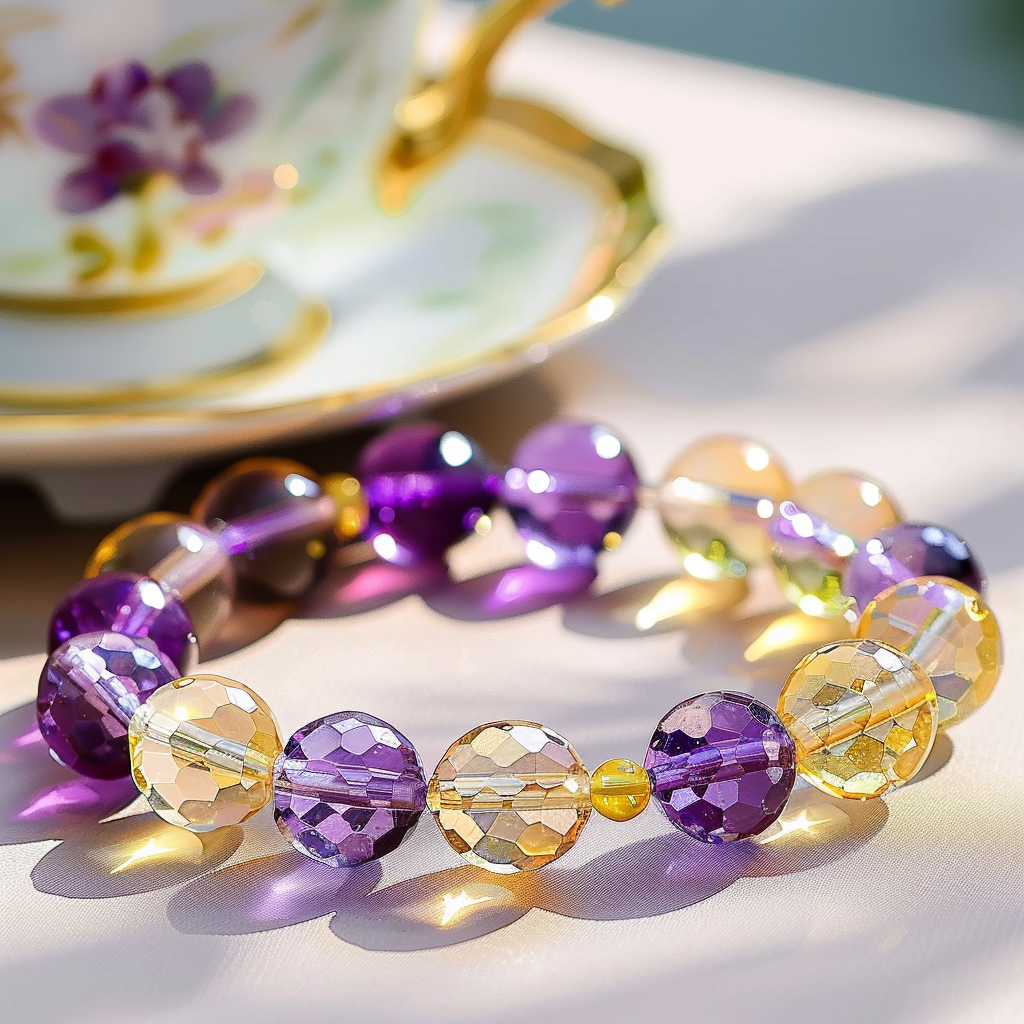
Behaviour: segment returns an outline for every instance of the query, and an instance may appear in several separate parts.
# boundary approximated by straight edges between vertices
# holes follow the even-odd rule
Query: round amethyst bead
[[[981,594],[984,584],[983,573],[965,541],[950,529],[933,524],[901,523],[881,531],[862,545],[852,557],[843,578],[843,592],[854,598],[859,610],[863,611],[871,600],[888,587],[916,577],[935,576],[950,578]]]
[[[716,843],[748,838],[765,830],[781,814],[792,790],[796,775],[794,742],[775,712],[748,695],[729,692],[714,692],[695,697],[678,705],[661,720],[651,739],[644,764],[651,778],[652,791],[671,822],[679,829],[700,840]]]
[[[98,779],[121,778],[130,773],[127,727],[131,717],[154,690],[182,675],[151,639],[106,632],[94,632],[75,637],[51,653],[40,679],[37,703],[38,728],[56,760],[81,774]]]
[[[57,605],[50,624],[47,650],[50,654],[65,642],[83,634],[107,631],[135,637],[148,637],[179,671],[180,676],[190,674],[198,663],[198,645],[191,618],[182,601],[164,589],[156,580],[129,572],[111,572],[83,580],[74,586]]]
[[[364,489],[368,505],[369,521],[365,534],[380,557],[402,566],[440,559],[448,548],[474,529],[493,504],[499,481],[488,459],[471,439],[460,433],[431,422],[395,426],[370,442],[360,454],[356,473]]]
[[[532,562],[545,568],[593,565],[599,551],[617,545],[635,514],[639,480],[633,461],[616,435],[602,425],[569,420],[552,420],[534,429],[518,445],[504,479],[502,496],[526,545],[526,553]]]
[[[341,712],[314,721],[294,734],[277,760],[274,771],[275,819],[280,830],[298,851],[315,860],[334,866],[355,866],[394,850],[416,823],[425,806],[426,779],[420,758],[408,739],[381,720],[360,712]]]

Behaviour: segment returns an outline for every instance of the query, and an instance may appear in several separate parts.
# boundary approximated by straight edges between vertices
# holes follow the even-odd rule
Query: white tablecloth
[[[1024,990],[1024,801],[1024,678],[1019,640],[1024,623],[1024,147],[1012,132],[962,116],[542,26],[514,43],[499,67],[502,88],[539,97],[644,156],[678,247],[630,308],[581,347],[523,378],[439,411],[504,456],[521,430],[557,410],[599,418],[618,427],[650,479],[688,442],[711,431],[750,433],[777,449],[797,477],[832,466],[863,468],[890,484],[909,516],[948,523],[974,541],[1006,639],[1006,672],[989,706],[938,744],[923,778],[883,803],[847,807],[803,794],[793,808],[819,824],[766,845],[707,848],[681,838],[655,809],[626,826],[593,819],[574,850],[546,872],[511,880],[462,866],[429,820],[382,865],[334,875],[290,854],[266,812],[240,832],[192,841],[157,825],[138,803],[100,825],[116,802],[55,815],[53,800],[83,805],[30,740],[47,607],[75,576],[96,535],[6,513],[0,611],[0,765],[0,1019],[158,1022],[204,1020],[620,1021],[626,1019],[982,1021],[1015,1020]],[[411,597],[360,601],[336,579],[309,613],[208,666],[256,687],[277,711],[284,731],[340,707],[365,708],[413,737],[429,770],[451,740],[478,723],[509,717],[540,721],[568,735],[591,766],[610,756],[641,757],[655,722],[680,699],[711,688],[747,689],[772,702],[800,651],[784,650],[750,661],[749,645],[784,609],[769,580],[731,620],[639,632],[634,613],[678,567],[650,512],[603,565],[599,597],[506,619],[479,618],[468,600]],[[518,547],[505,520],[457,552],[456,574],[471,578],[514,561]]]

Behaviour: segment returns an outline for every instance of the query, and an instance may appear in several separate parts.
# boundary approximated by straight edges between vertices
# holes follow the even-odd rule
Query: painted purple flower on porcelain
[[[86,93],[61,95],[48,100],[36,111],[33,122],[36,133],[49,145],[81,158],[79,165],[62,179],[57,189],[56,204],[64,213],[77,214],[93,211],[120,195],[138,195],[156,174],[170,175],[187,194],[209,195],[219,191],[222,177],[207,157],[206,147],[243,131],[251,123],[256,111],[254,98],[244,93],[219,94],[213,72],[206,62],[196,61],[180,65],[159,76],[137,61],[123,61],[97,71]]]

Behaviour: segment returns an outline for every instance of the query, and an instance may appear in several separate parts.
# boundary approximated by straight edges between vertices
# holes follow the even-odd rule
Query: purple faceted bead
[[[101,780],[127,776],[130,771],[127,729],[131,717],[154,690],[182,675],[151,639],[110,632],[94,632],[75,637],[51,653],[40,679],[37,703],[37,718],[40,731],[56,760],[81,774]]]
[[[425,806],[426,780],[420,758],[409,740],[381,720],[360,712],[341,712],[314,721],[293,734],[274,766],[275,818],[280,830],[298,851],[315,860],[334,866],[355,866],[394,850],[416,823]]]
[[[860,611],[864,610],[872,599],[890,586],[921,576],[938,576],[952,579],[980,593],[985,585],[981,569],[964,540],[950,529],[933,524],[901,523],[883,530],[865,542],[852,557],[843,578],[843,592],[854,598]]]
[[[644,764],[651,778],[652,790],[670,821],[679,829],[700,840],[716,843],[748,838],[765,830],[782,813],[793,787],[796,775],[794,742],[775,713],[749,695],[729,692],[714,692],[695,697],[678,705],[662,719],[652,737]]]
[[[369,519],[366,534],[378,555],[390,562],[405,565],[440,559],[449,547],[471,532],[494,503],[499,480],[487,458],[473,441],[460,433],[429,422],[395,426],[370,442],[361,452],[356,473],[363,486],[368,505]]]
[[[50,654],[69,639],[88,633],[108,631],[135,637],[148,637],[179,671],[179,675],[189,675],[198,663],[198,645],[191,618],[182,601],[164,589],[156,580],[129,572],[111,572],[81,581],[68,592],[55,609],[49,628],[48,649]]]
[[[604,426],[571,420],[552,420],[536,428],[521,441],[506,472],[501,494],[526,544],[526,552],[531,561],[545,568],[593,565],[599,551],[618,543],[635,514],[639,481],[635,466],[618,438]]]

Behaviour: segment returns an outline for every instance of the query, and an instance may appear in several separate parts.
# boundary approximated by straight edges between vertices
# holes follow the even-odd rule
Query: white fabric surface
[[[81,536],[44,525],[13,539],[6,578],[0,687],[0,754],[0,1018],[6,1021],[390,1020],[507,1022],[668,1019],[988,1022],[1018,1019],[1024,934],[1023,680],[1019,640],[1024,622],[1024,145],[1011,132],[965,117],[540,26],[512,45],[499,70],[503,88],[541,97],[644,156],[679,247],[628,310],[579,349],[514,382],[441,411],[506,454],[516,431],[559,408],[616,425],[653,479],[679,448],[709,431],[747,432],[773,446],[798,476],[833,466],[857,466],[889,483],[910,515],[947,523],[974,541],[1006,639],[1006,670],[989,706],[939,744],[924,777],[882,804],[849,807],[801,795],[819,833],[740,851],[687,844],[655,810],[624,826],[593,819],[569,856],[531,879],[486,878],[456,859],[428,819],[383,866],[382,880],[365,871],[345,884],[296,862],[264,813],[232,855],[233,836],[172,857],[124,861],[166,835],[147,817],[97,824],[95,815],[32,832],[31,793],[60,777],[41,766],[38,785],[13,741],[30,722],[48,604],[74,574]],[[785,651],[749,664],[742,652],[783,608],[769,581],[731,620],[638,634],[629,618],[677,565],[650,512],[603,565],[599,598],[507,619],[471,621],[467,612],[411,596],[356,615],[330,616],[330,593],[312,618],[291,621],[207,668],[251,683],[274,706],[284,731],[340,707],[365,708],[412,736],[430,770],[450,741],[475,724],[507,717],[540,721],[568,735],[591,767],[612,755],[640,758],[657,718],[683,697],[726,684],[772,701],[799,652]],[[475,577],[518,557],[512,530],[504,521],[457,552],[457,574]],[[445,898],[464,891],[477,902],[442,927]]]

